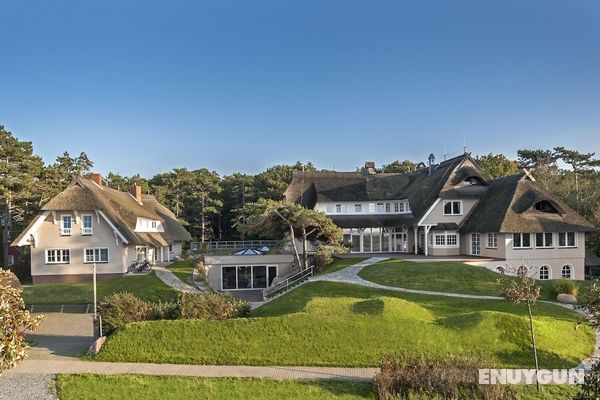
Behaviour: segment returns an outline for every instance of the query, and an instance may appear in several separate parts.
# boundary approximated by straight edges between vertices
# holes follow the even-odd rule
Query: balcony
[[[84,236],[91,236],[93,233],[93,229],[90,227],[85,227],[81,228],[81,235]]]
[[[60,232],[61,234],[61,236],[71,236],[72,232],[72,229],[70,228],[61,228]]]

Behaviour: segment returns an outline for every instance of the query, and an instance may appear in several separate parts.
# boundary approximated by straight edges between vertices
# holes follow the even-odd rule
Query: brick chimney
[[[99,185],[102,185],[102,178],[100,174],[98,173],[92,173],[90,177],[92,181]]]
[[[376,172],[375,163],[372,161],[367,161],[362,169],[363,174],[372,175],[376,174]]]
[[[142,203],[142,187],[135,184],[129,188],[129,193],[140,203]]]

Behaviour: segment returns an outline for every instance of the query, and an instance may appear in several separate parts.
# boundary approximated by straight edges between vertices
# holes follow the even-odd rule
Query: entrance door
[[[471,254],[474,255],[480,255],[481,237],[480,233],[472,233],[471,236]]]
[[[143,261],[148,259],[148,251],[147,247],[143,246],[137,246],[136,249],[136,255],[137,261]]]
[[[395,233],[394,236],[394,249],[392,249],[396,252],[407,252],[407,234],[406,232],[402,232],[400,233]]]

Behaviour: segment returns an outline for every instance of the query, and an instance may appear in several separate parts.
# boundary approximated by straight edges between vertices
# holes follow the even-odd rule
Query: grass
[[[61,400],[88,400],[101,398],[108,400],[135,399],[139,400],[152,399],[172,400],[191,399],[206,399],[266,400],[275,399],[330,400],[351,400],[374,399],[370,382],[319,381],[283,381],[249,378],[203,378],[124,375],[57,375],[57,391]]]
[[[148,301],[169,300],[177,297],[177,292],[165,284],[153,273],[145,275],[131,276],[127,276],[120,278],[98,281],[97,284],[97,296],[99,300],[110,294],[117,292],[128,291],[141,298]],[[93,294],[92,281],[86,282],[67,283],[57,284],[41,284],[23,288],[23,296],[26,304],[90,304],[93,300]]]
[[[194,268],[191,261],[176,261],[167,266],[167,268],[181,280],[188,284],[192,277]]]
[[[187,320],[142,322],[127,325],[112,336],[95,360],[107,361],[240,365],[303,365],[360,367],[377,365],[384,354],[395,352],[424,353],[435,355],[458,354],[478,357],[483,354],[499,367],[529,367],[531,363],[528,324],[525,307],[502,301],[462,299],[408,294],[333,282],[313,282],[300,287],[255,310],[253,318],[222,321]],[[578,314],[561,307],[539,303],[535,308],[538,349],[541,365],[550,368],[573,367],[593,351],[594,333],[587,325],[575,330]]]
[[[371,382],[336,381],[332,380],[308,381],[273,380],[250,378],[200,378],[167,376],[163,377],[134,375],[84,375],[58,375],[56,380],[57,392],[62,400],[89,400],[101,398],[107,400],[136,399],[140,400],[161,398],[165,400],[196,399],[210,400],[215,399],[259,400],[264,399],[329,400],[355,400],[375,398]],[[546,400],[571,398],[578,390],[578,386],[544,386],[542,392],[537,392],[534,386],[514,386],[518,400]]]
[[[349,266],[361,262],[366,258],[336,258],[332,263],[328,265],[324,268],[316,273],[316,275],[320,275],[324,274],[338,271],[345,268]]]
[[[482,267],[473,266],[457,262],[429,262],[421,263],[398,260],[388,260],[365,267],[358,275],[364,279],[383,285],[413,289],[470,294],[500,296],[504,288],[508,286],[510,281],[518,278],[508,276],[504,276]],[[537,281],[542,288],[541,292],[542,300],[557,301],[553,289],[554,281]],[[578,287],[579,293],[583,293],[589,285],[589,281],[573,281]]]

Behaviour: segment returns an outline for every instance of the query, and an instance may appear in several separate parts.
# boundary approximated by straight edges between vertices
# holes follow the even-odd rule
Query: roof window
[[[542,212],[549,213],[558,213],[558,210],[549,202],[545,200],[543,200],[534,204],[532,208],[535,210]]]

